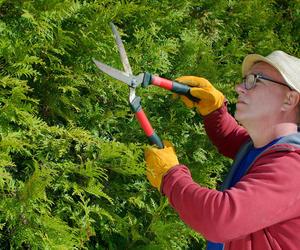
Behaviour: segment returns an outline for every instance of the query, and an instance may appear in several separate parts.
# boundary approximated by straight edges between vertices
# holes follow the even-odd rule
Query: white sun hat
[[[296,57],[290,55],[282,51],[277,50],[265,57],[257,54],[251,54],[245,57],[242,66],[242,73],[243,77],[247,75],[251,69],[253,65],[259,62],[265,62],[269,64],[278,70],[284,79],[287,85],[293,89],[300,93],[300,59]]]

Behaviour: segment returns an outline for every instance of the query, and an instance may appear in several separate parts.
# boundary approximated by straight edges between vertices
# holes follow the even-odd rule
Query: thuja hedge
[[[206,77],[227,95],[230,112],[234,112],[234,84],[240,81],[240,64],[247,53],[267,54],[273,50],[278,49],[300,56],[299,48],[300,6],[299,1],[256,1],[212,1],[173,0],[115,1],[108,0],[96,1],[46,0],[25,1],[17,0],[0,0],[0,212],[0,249],[204,249],[204,239],[182,223],[163,197],[149,185],[145,178],[143,151],[148,142],[128,107],[128,88],[104,75],[96,69],[91,59],[95,58],[118,68],[122,68],[109,24],[112,20],[121,34],[134,72],[148,71],[172,79],[182,75],[197,75]],[[145,109],[159,135],[173,142],[180,161],[191,168],[194,179],[203,185],[212,188],[216,187],[230,164],[229,160],[220,157],[208,140],[203,129],[201,117],[174,98],[166,91],[152,87],[138,91]]]

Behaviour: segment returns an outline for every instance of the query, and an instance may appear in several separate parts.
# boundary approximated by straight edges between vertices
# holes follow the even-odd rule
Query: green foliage
[[[93,57],[121,69],[122,67],[109,24],[111,20],[117,25],[125,45],[134,72],[147,71],[172,79],[182,75],[192,74],[206,77],[225,93],[229,101],[230,112],[234,110],[234,84],[240,80],[240,64],[247,53],[267,53],[279,48],[299,57],[300,1],[271,0],[239,1],[235,0],[207,1],[176,0],[172,1],[141,0],[121,1],[38,0],[34,1],[0,0],[0,207],[0,249],[11,249],[204,249],[204,239],[183,224],[168,204],[167,200],[151,188],[144,175],[143,149],[149,143],[127,105],[128,88],[98,71],[91,61]],[[143,100],[143,106],[158,134],[174,143],[180,161],[189,166],[196,181],[205,186],[215,189],[231,161],[220,157],[205,135],[201,118],[192,110],[188,110],[164,90],[151,87],[145,90],[138,90]]]

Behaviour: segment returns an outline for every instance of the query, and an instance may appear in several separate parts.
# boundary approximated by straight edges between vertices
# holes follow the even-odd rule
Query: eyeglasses
[[[259,79],[270,81],[287,87],[292,90],[289,86],[284,83],[280,82],[274,80],[264,76],[261,74],[250,74],[243,78],[242,84],[243,84],[245,89],[249,90],[255,87],[257,80],[261,80]]]

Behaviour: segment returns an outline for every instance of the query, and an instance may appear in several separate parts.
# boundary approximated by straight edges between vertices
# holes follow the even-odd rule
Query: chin
[[[239,113],[236,109],[234,116],[235,119],[238,120],[239,120],[240,115],[239,114]]]
[[[242,116],[237,110],[234,115],[234,117],[241,125],[242,123],[243,117]]]

